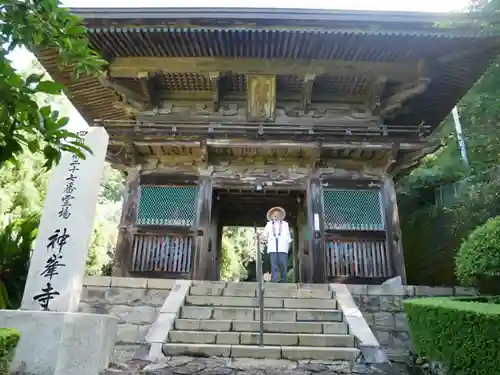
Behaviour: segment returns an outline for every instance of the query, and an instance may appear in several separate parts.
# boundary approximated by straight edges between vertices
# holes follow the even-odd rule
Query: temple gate
[[[70,80],[70,68],[60,72],[54,62],[55,50],[36,51],[38,57],[49,73],[67,85],[74,104],[91,124],[105,127],[109,134],[108,161],[127,175],[127,188],[115,258],[114,274],[215,280],[219,278],[222,226],[265,225],[265,211],[276,204],[284,207],[295,238],[292,253],[296,281],[322,283],[329,280],[379,282],[396,275],[406,279],[394,179],[438,147],[430,142],[431,134],[499,52],[498,40],[464,25],[459,29],[434,27],[442,16],[414,13],[360,12],[332,11],[252,10],[134,9],[74,9],[85,20],[92,45],[109,63],[105,77]]]

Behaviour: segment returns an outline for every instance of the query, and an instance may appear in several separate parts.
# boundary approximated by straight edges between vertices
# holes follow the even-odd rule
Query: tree
[[[223,227],[222,243],[221,266],[220,266],[221,278],[224,280],[239,280],[247,278],[247,270],[246,268],[249,262],[253,261],[256,255],[255,248],[255,240],[253,234],[253,228],[241,227]]]
[[[62,150],[77,154],[81,158],[85,158],[84,151],[91,152],[82,142],[79,136],[65,128],[68,122],[68,117],[61,117],[58,111],[52,109],[51,105],[39,105],[34,96],[38,93],[50,95],[61,95],[64,86],[55,82],[44,74],[31,74],[25,78],[15,70],[7,56],[17,47],[25,47],[30,50],[42,47],[58,50],[60,68],[72,67],[76,78],[83,74],[99,74],[104,62],[90,47],[86,34],[86,29],[79,18],[71,14],[66,9],[61,8],[59,0],[3,0],[0,6],[0,38],[2,42],[2,48],[0,52],[0,96],[2,105],[0,109],[0,169],[8,162],[16,162],[26,147],[32,153],[43,153],[45,160],[44,166],[47,170],[60,160]]]

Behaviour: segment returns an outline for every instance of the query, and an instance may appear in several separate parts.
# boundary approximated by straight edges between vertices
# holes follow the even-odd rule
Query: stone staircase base
[[[264,308],[264,346],[259,346],[259,313],[256,283],[224,283],[194,282],[186,298],[179,315],[163,346],[163,353],[167,356],[257,358],[299,360],[313,359],[320,360],[344,360],[353,361],[359,354],[354,338],[350,333],[332,292],[327,285],[266,284]]]

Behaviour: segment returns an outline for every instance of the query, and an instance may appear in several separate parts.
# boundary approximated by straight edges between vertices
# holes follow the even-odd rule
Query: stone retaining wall
[[[402,293],[396,293],[389,288],[380,286],[354,285],[347,285],[348,288],[352,295],[354,300],[374,333],[380,344],[388,350],[388,355],[394,359],[403,359],[408,356],[411,344],[406,318],[403,309],[403,303],[404,299],[443,296],[470,296],[475,295],[475,290],[458,287],[453,288],[449,287],[404,286]]]
[[[139,345],[145,343],[145,337],[151,325],[158,315],[163,304],[177,280],[159,279],[104,277],[88,277],[84,279],[81,300],[79,308],[80,312],[115,315],[120,319],[119,323],[116,344],[121,345]]]

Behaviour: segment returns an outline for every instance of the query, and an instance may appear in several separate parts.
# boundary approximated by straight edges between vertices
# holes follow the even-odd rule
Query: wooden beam
[[[390,62],[381,62],[338,60],[325,61],[321,60],[275,59],[198,57],[190,58],[154,57],[118,57],[110,65],[109,70],[111,77],[137,77],[140,72],[188,73],[207,74],[214,71],[229,72],[251,75],[267,74],[274,75],[284,75],[305,76],[309,74],[320,75],[357,75],[371,77],[385,76],[392,80],[401,81],[412,81],[420,78],[421,65],[419,61],[398,63]]]
[[[426,78],[423,78],[410,84],[404,84],[397,90],[395,94],[383,100],[381,107],[380,114],[383,116],[391,115],[392,114],[403,106],[405,102],[411,98],[419,95],[423,93],[427,88],[430,82],[430,80]]]
[[[226,148],[236,147],[259,148],[259,147],[272,148],[305,148],[309,149],[320,148],[323,150],[334,149],[340,149],[351,150],[355,149],[372,150],[392,150],[394,142],[367,142],[351,141],[343,143],[319,142],[300,142],[272,141],[256,141],[250,140],[246,141],[227,139],[207,139],[206,145],[213,148],[218,147],[228,147]],[[403,150],[419,150],[426,145],[426,142],[417,142],[415,143],[399,143],[399,148]],[[155,142],[151,141],[152,142],[143,142],[149,144]],[[175,143],[180,141],[171,141]],[[139,144],[139,142],[134,143]]]
[[[270,141],[256,141],[250,140],[246,141],[226,139],[214,140],[216,139],[207,139],[206,143],[208,147],[225,147],[230,148],[234,147],[251,148],[294,148],[298,149],[305,148],[313,148],[317,146],[317,142],[292,142]]]
[[[313,74],[307,74],[304,78],[303,98],[302,102],[303,108],[304,113],[308,113],[308,108],[311,103],[311,99],[313,86],[314,85],[315,75]]]
[[[211,72],[209,73],[209,77],[212,87],[212,99],[213,111],[216,112],[219,110],[220,104],[220,80],[221,76],[220,72],[216,71],[218,72]]]
[[[133,141],[133,144],[137,146],[164,146],[171,147],[169,146],[191,147],[200,147],[201,143],[201,142],[197,141],[175,140],[171,140],[169,141]]]
[[[247,120],[255,122],[270,122],[275,120],[276,113],[276,76],[270,75],[252,75],[247,77]]]

